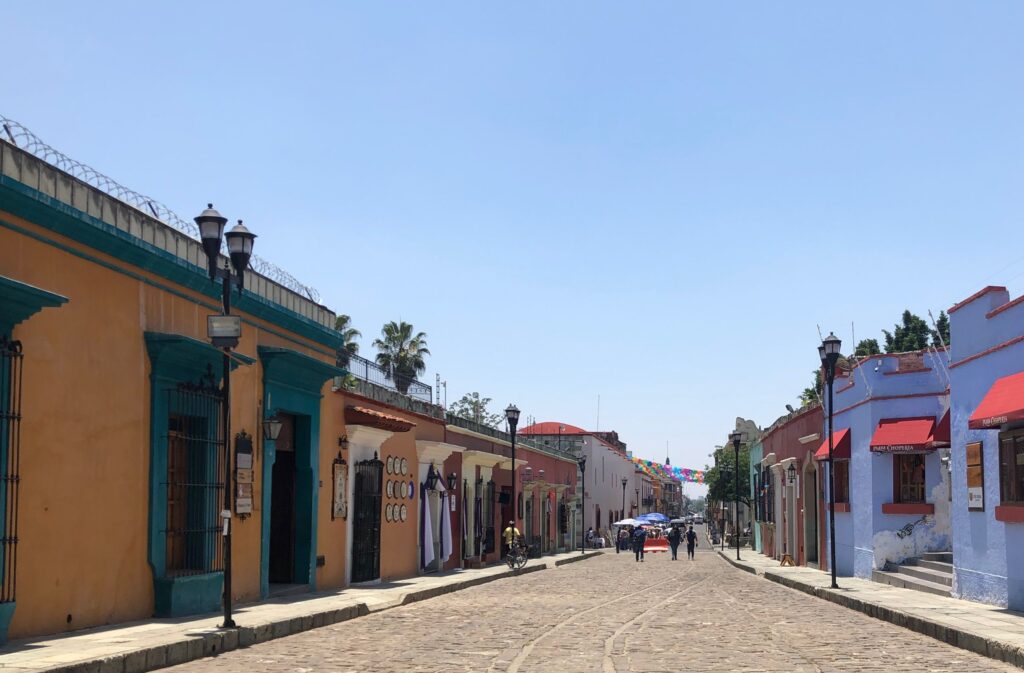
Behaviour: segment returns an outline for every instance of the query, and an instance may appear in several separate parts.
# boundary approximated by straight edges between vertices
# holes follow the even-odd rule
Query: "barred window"
[[[1001,433],[999,437],[999,467],[1001,503],[1006,504],[1024,504],[1024,430],[1016,430],[1011,432]]]
[[[18,491],[20,483],[19,465],[20,461],[20,437],[22,370],[22,345],[20,341],[12,340],[0,333],[0,603],[15,602],[16,550],[18,539]]]
[[[219,424],[221,409],[221,393],[210,381],[201,385],[183,384],[169,391],[166,444],[167,455],[165,572],[167,576],[183,576],[223,570],[223,551],[220,542],[221,525],[219,513],[223,502],[225,468]]]
[[[835,503],[849,503],[849,460],[833,461],[835,471],[833,476],[835,485]]]

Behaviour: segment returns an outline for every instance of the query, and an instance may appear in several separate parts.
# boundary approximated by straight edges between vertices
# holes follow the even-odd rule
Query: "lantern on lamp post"
[[[830,554],[831,588],[838,588],[836,577],[836,566],[835,513],[834,447],[833,416],[833,387],[836,367],[840,354],[841,341],[831,332],[818,347],[818,352],[824,371],[827,386],[829,451],[828,456],[829,491],[829,520]]]

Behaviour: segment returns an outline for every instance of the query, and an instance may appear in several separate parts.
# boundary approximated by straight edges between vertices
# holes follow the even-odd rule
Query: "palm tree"
[[[348,367],[350,360],[350,356],[358,353],[359,345],[354,339],[361,337],[361,332],[351,326],[351,317],[343,314],[336,317],[335,329],[341,334],[342,340],[342,344],[338,349],[336,353],[337,366],[344,368]]]
[[[403,321],[397,323],[393,321],[384,325],[381,332],[382,339],[375,339],[373,345],[379,350],[375,360],[384,370],[389,379],[393,380],[398,391],[405,394],[414,378],[425,371],[424,356],[430,354],[427,345],[425,332],[419,332],[414,335],[412,325]]]

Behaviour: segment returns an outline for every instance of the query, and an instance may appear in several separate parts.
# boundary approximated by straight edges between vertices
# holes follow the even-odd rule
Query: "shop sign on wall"
[[[239,515],[250,515],[253,510],[253,449],[251,436],[243,431],[235,436],[235,513]]]
[[[332,513],[332,519],[347,519],[347,464],[342,460],[335,460],[333,464],[332,480],[333,484]]]
[[[982,442],[967,443],[966,453],[968,509],[975,511],[984,511],[984,482]]]

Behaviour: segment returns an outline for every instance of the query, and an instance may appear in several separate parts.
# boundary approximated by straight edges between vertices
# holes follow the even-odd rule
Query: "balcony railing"
[[[433,403],[433,394],[432,387],[413,378],[399,374],[395,376],[377,364],[358,355],[343,353],[339,364],[355,377],[373,384],[429,403]]]
[[[506,432],[448,412],[446,416],[447,423],[459,427],[484,435],[505,441],[510,442],[512,437]],[[517,435],[516,441],[518,446],[561,457],[575,460],[575,454],[565,450],[559,450],[555,447],[543,445],[538,441],[526,438],[522,435]]]

